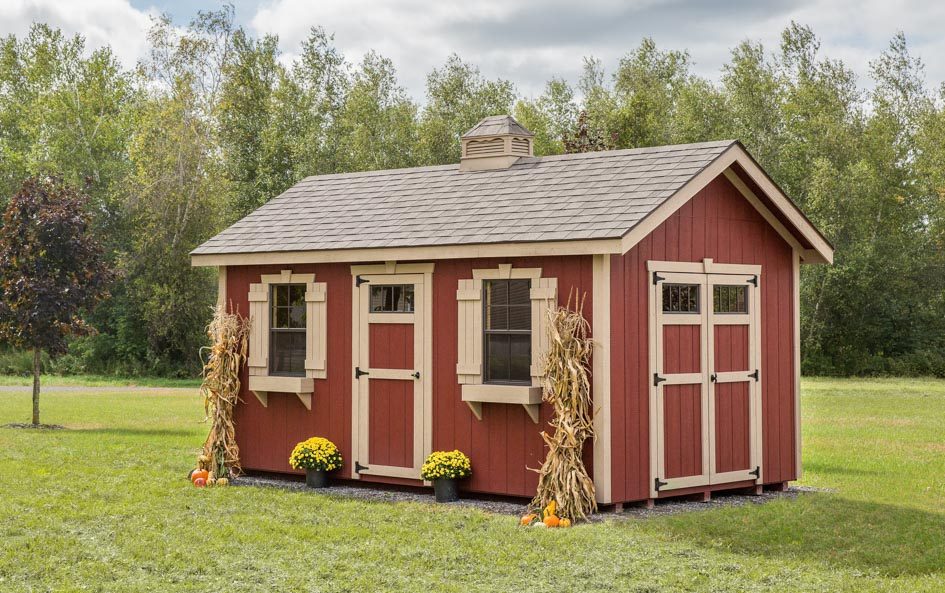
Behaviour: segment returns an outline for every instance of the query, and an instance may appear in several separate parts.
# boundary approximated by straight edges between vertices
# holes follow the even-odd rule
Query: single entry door
[[[713,437],[710,442],[711,484],[761,479],[760,458],[761,444],[759,391],[760,369],[757,352],[760,339],[756,316],[759,308],[756,276],[711,274],[707,277],[709,304],[707,308],[709,323],[708,339],[709,367],[711,371],[709,386],[710,408],[710,425],[713,429]]]
[[[355,322],[354,374],[355,384],[353,439],[355,473],[419,479],[424,452],[424,386],[429,374],[424,362],[427,358],[424,348],[425,325],[428,321],[423,274],[373,274],[356,276],[353,302]]]
[[[662,273],[656,276],[659,301],[655,313],[655,368],[652,379],[656,395],[655,423],[656,433],[657,464],[654,488],[657,492],[709,484],[710,452],[706,438],[710,431],[705,312],[706,275],[702,274],[674,273]]]
[[[652,332],[650,362],[652,371],[651,410],[651,496],[671,490],[725,483],[761,480],[760,379],[760,329],[758,275],[651,271],[652,287],[650,308]]]

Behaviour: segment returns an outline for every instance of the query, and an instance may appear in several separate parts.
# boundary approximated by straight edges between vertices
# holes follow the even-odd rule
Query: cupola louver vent
[[[520,158],[533,156],[533,134],[522,126],[512,116],[492,116],[484,119],[462,136],[462,156],[460,164],[460,171],[468,171],[506,169],[515,164]]]

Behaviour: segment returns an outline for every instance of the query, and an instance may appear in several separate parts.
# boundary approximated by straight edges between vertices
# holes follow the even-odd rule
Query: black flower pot
[[[328,477],[327,472],[323,470],[307,469],[306,472],[306,485],[310,488],[326,488],[328,485]]]
[[[447,478],[439,478],[433,480],[434,489],[436,502],[440,503],[453,502],[459,499],[457,488],[457,482],[455,479]]]

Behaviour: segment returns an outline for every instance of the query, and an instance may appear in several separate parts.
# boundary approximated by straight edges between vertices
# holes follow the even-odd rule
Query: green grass
[[[149,387],[158,387],[195,388],[200,386],[200,378],[190,379],[182,379],[151,377],[123,377],[92,375],[71,376],[47,375],[41,375],[41,386],[118,387],[132,386]],[[0,386],[32,386],[32,376],[8,375],[0,375]]]
[[[945,382],[926,380],[815,380],[804,381],[805,484],[835,489],[837,493],[804,495],[798,499],[649,519],[630,519],[552,531],[520,529],[512,518],[468,510],[407,503],[388,505],[258,488],[194,489],[183,478],[205,433],[200,404],[193,389],[126,393],[50,392],[43,400],[44,422],[67,424],[68,431],[0,430],[0,591],[516,591],[742,592],[747,591],[944,591],[945,579]],[[0,392],[0,424],[28,420],[28,393]]]

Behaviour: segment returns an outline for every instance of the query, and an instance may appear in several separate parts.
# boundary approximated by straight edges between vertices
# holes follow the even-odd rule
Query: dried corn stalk
[[[584,297],[579,301],[576,292],[569,296],[567,307],[548,309],[549,350],[544,354],[543,400],[553,405],[554,417],[549,424],[555,429],[551,437],[544,431],[540,434],[548,447],[548,455],[539,471],[538,490],[530,506],[537,509],[545,508],[550,501],[556,501],[559,516],[573,520],[584,519],[597,509],[594,485],[582,461],[583,445],[588,438],[594,438],[593,407],[588,365],[593,346],[592,340],[588,338],[589,324],[583,316]],[[575,310],[570,310],[573,297]]]
[[[241,471],[239,460],[239,451],[235,438],[235,426],[233,420],[233,409],[239,399],[240,383],[239,372],[247,357],[247,348],[250,325],[247,319],[236,313],[227,313],[223,306],[215,306],[213,319],[206,329],[213,346],[201,350],[209,350],[209,356],[203,367],[203,380],[200,390],[203,397],[206,417],[211,423],[210,431],[204,444],[200,462],[217,477],[237,476]]]

